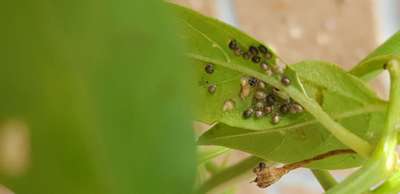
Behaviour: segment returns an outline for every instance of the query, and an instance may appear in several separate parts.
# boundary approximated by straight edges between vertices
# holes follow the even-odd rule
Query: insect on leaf
[[[327,63],[314,61],[308,61],[289,66],[294,70],[302,82],[307,94],[319,102],[323,109],[327,112],[337,121],[348,129],[372,143],[376,143],[384,118],[385,103],[376,98],[374,94],[358,79],[335,66]],[[221,123],[216,125],[200,137],[199,142],[201,144],[226,146],[227,147],[244,151],[256,155],[265,159],[286,163],[300,161],[325,152],[336,149],[347,148],[321,126],[315,119],[310,116],[303,121],[296,121],[288,125],[281,127],[273,127],[260,130],[255,130],[232,127]],[[339,156],[312,163],[309,167],[324,169],[333,169],[353,167],[359,165],[362,160],[353,154]],[[319,73],[326,76],[318,76]]]
[[[253,99],[256,89],[251,89],[246,99],[242,97],[243,89],[240,82],[251,73],[258,72],[265,75],[265,71],[261,68],[260,64],[236,55],[229,45],[233,39],[239,44],[241,49],[245,50],[253,45],[261,45],[261,43],[232,27],[214,19],[206,17],[185,8],[173,6],[179,17],[177,19],[183,27],[182,37],[188,42],[188,55],[196,66],[198,76],[197,95],[200,99],[198,119],[209,124],[219,123],[199,138],[199,144],[219,145],[248,152],[265,159],[280,162],[296,162],[333,149],[347,148],[312,117],[308,112],[297,114],[283,114],[278,125],[271,124],[269,115],[259,119],[255,118],[243,119],[243,112],[254,103]],[[364,138],[373,144],[379,135],[385,105],[360,79],[345,72],[333,64],[317,61],[306,61],[286,67],[284,75],[290,78],[292,87],[315,101],[336,121],[360,137]],[[351,167],[360,164],[361,159],[354,155],[336,157],[311,164],[313,168],[332,169]],[[277,66],[278,57],[271,51],[272,58],[267,61],[271,68]],[[280,82],[280,76],[273,75],[269,78],[272,83]],[[209,84],[217,85],[215,92],[211,93],[206,89]],[[214,65],[213,73],[206,72],[205,67],[210,63]],[[234,108],[226,110],[226,102],[233,102]]]

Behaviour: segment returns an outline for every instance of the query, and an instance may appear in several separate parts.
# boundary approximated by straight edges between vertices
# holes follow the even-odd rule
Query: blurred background
[[[278,0],[172,0],[175,2],[198,11],[206,15],[217,18],[236,27],[273,47],[282,58],[288,63],[293,63],[308,59],[317,59],[335,62],[344,68],[349,69],[390,36],[400,29],[400,0]],[[310,171],[302,169],[294,171],[266,190],[260,190],[253,184],[242,181],[236,193],[241,194],[314,194],[323,192],[318,183],[313,177]],[[387,98],[388,86],[388,75],[384,74],[370,84],[383,98]],[[340,180],[352,171],[337,171],[333,174]],[[239,158],[243,157],[243,153],[237,153],[229,158],[232,164]]]

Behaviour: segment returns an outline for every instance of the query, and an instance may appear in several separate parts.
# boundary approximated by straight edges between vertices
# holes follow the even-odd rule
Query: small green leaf
[[[395,56],[400,56],[400,32],[397,32],[380,46],[371,53],[366,57],[358,64],[350,70],[350,73],[365,80],[369,80],[373,78],[380,73],[383,69],[383,65]]]

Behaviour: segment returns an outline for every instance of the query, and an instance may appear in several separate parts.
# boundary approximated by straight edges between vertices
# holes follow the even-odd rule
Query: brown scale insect
[[[225,112],[233,110],[235,107],[235,101],[231,99],[227,99],[229,100],[225,100],[222,110]]]
[[[254,99],[260,100],[264,100],[267,96],[265,92],[263,91],[258,90],[257,92],[256,90],[254,97],[256,98]]]
[[[260,162],[258,165],[258,167],[261,171],[262,170],[266,168],[266,164],[264,162]]]
[[[205,72],[209,74],[212,74],[214,71],[214,65],[210,63],[208,64],[206,64],[205,68]]]
[[[258,102],[256,102],[256,104],[254,106],[255,109],[258,110],[263,110],[264,108],[264,103],[260,101]]]
[[[284,75],[281,79],[281,83],[286,86],[290,85],[291,82],[289,78],[285,76]]]
[[[254,46],[250,46],[249,48],[249,52],[254,56],[258,54],[258,49]]]
[[[268,66],[267,62],[261,62],[260,64],[260,68],[266,71],[269,70],[269,66]]]
[[[264,109],[264,113],[267,114],[271,113],[273,109],[273,107],[271,106],[265,106]]]
[[[250,94],[251,90],[248,78],[242,78],[241,81],[241,85],[240,96],[243,100],[244,99]]]
[[[281,111],[279,112],[284,114],[289,112],[289,110],[290,106],[287,104],[283,104],[281,105],[279,110]]]
[[[275,95],[271,94],[270,94],[266,97],[266,101],[268,105],[272,105],[275,104],[276,100],[276,99]]]
[[[264,57],[268,60],[272,58],[272,54],[269,52],[268,52],[264,54]]]
[[[258,81],[257,86],[261,89],[265,89],[266,87],[266,83],[262,81]]]
[[[234,54],[237,56],[239,56],[243,55],[244,52],[239,48],[238,48],[234,50]]]
[[[278,124],[280,122],[280,118],[279,114],[276,114],[276,113],[272,115],[271,119],[271,123],[274,124]]]
[[[259,45],[258,48],[259,51],[264,54],[268,53],[268,48],[263,45]]]
[[[236,40],[234,39],[230,40],[230,41],[228,45],[230,49],[234,50],[238,49],[238,45]]]
[[[252,60],[253,63],[260,63],[261,61],[261,57],[257,56],[253,56],[251,60]]]
[[[304,111],[303,107],[299,104],[295,103],[293,103],[292,105],[291,103],[290,109],[289,109],[291,113],[300,113]]]
[[[216,92],[217,86],[214,84],[212,84],[208,86],[208,91],[210,94],[214,94]]]
[[[248,52],[244,52],[242,55],[242,57],[246,60],[250,59],[251,58],[251,54]]]
[[[247,119],[251,117],[253,115],[254,111],[254,109],[253,108],[250,108],[246,109],[243,113],[243,118]]]
[[[257,85],[258,80],[256,78],[252,77],[250,77],[248,81],[249,85],[253,87]]]
[[[260,110],[256,110],[258,111],[255,111],[255,116],[256,118],[260,118],[264,116],[264,112]]]

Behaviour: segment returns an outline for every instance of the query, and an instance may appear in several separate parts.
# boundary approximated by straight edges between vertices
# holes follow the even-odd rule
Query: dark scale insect
[[[285,76],[284,75],[281,79],[281,83],[286,86],[290,85],[291,82],[289,78]]]
[[[259,51],[264,54],[268,53],[268,51],[267,47],[266,47],[263,45],[259,45],[258,48]]]
[[[216,92],[217,86],[214,84],[212,84],[208,86],[208,91],[210,94],[214,94]]]
[[[273,114],[271,118],[271,123],[274,124],[278,124],[280,122],[280,118],[279,114]]]
[[[252,77],[250,77],[248,81],[249,85],[252,87],[256,86],[258,81],[256,78]]]
[[[270,94],[266,97],[266,101],[268,105],[272,105],[275,104],[276,100],[276,99],[275,95],[271,94]]]
[[[232,39],[229,43],[228,45],[230,49],[234,50],[238,49],[238,45],[236,40],[234,39]]]
[[[284,114],[289,112],[289,110],[290,106],[287,104],[283,104],[281,105],[279,110],[281,111],[279,112]]]
[[[248,52],[244,52],[242,55],[242,57],[246,60],[250,59],[251,58],[251,54]]]
[[[261,57],[257,56],[253,56],[251,60],[252,60],[253,63],[260,63],[261,61]]]
[[[214,65],[210,63],[208,64],[206,64],[205,68],[205,72],[209,74],[212,74],[214,71]]]
[[[255,116],[256,118],[260,118],[264,116],[264,112],[260,110],[256,110],[258,111],[255,111]]]
[[[260,162],[257,166],[257,168],[256,166],[253,170],[254,173],[258,173],[262,171],[267,167],[265,163],[264,162]],[[256,182],[257,182],[258,178],[256,177],[257,178],[253,181]]]
[[[266,164],[264,162],[260,162],[258,165],[258,167],[261,171],[262,170],[266,168]]]
[[[251,117],[253,115],[254,111],[254,109],[253,108],[250,108],[246,109],[243,113],[243,118],[247,119]]]
[[[258,54],[258,49],[254,46],[250,46],[249,48],[249,52],[254,56]]]

